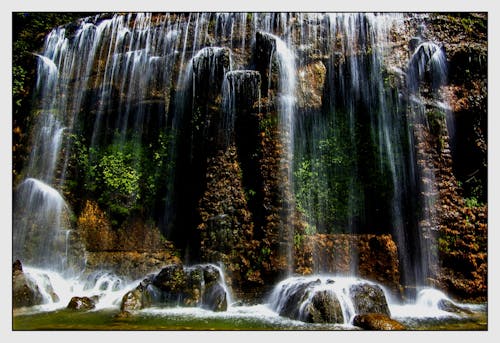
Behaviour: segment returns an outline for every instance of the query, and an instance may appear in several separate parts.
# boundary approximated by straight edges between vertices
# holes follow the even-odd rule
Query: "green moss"
[[[429,128],[432,134],[438,136],[442,135],[444,130],[446,126],[446,116],[445,112],[440,110],[436,108],[432,108],[426,112]]]
[[[467,207],[472,208],[476,207],[480,207],[484,205],[484,204],[480,202],[477,198],[473,196],[473,197],[468,198],[464,198],[464,201]]]

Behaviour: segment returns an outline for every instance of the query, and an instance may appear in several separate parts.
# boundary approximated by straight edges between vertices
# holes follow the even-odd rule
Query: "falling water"
[[[400,84],[391,84],[387,55],[391,52],[391,29],[400,24],[400,14],[306,13],[293,14],[247,13],[131,14],[80,19],[74,30],[63,27],[56,28],[47,36],[43,52],[38,54],[37,105],[38,121],[33,132],[32,152],[15,196],[14,256],[33,266],[61,271],[71,256],[61,260],[54,257],[71,255],[71,209],[62,195],[77,183],[81,188],[95,181],[95,175],[90,173],[74,181],[75,154],[86,162],[93,173],[111,156],[128,156],[127,171],[136,176],[134,192],[125,199],[126,205],[135,205],[147,197],[153,198],[144,211],[159,224],[166,238],[190,240],[197,225],[195,211],[203,190],[207,158],[212,157],[214,149],[234,144],[242,148],[241,139],[250,137],[251,132],[243,132],[242,112],[256,105],[245,101],[259,99],[258,111],[272,113],[271,101],[276,107],[280,142],[283,147],[280,160],[282,191],[277,200],[283,215],[279,241],[290,273],[294,265],[292,244],[297,235],[390,233],[397,244],[403,283],[425,283],[434,253],[427,242],[435,229],[433,210],[435,195],[433,168],[418,149],[425,123],[424,105],[419,93],[422,80],[430,77],[433,92],[446,80],[445,56],[437,44],[425,41],[418,43],[409,61],[407,77],[409,113],[405,111],[405,90]],[[268,48],[267,74],[257,71],[254,51]],[[416,224],[413,212],[418,206],[417,188],[424,196],[423,214]],[[154,150],[165,136],[173,137],[160,160]],[[359,274],[358,257],[352,256],[350,274]],[[154,169],[135,173],[151,160],[158,162]],[[312,272],[336,272],[323,265],[314,265]],[[343,301],[345,318],[353,318],[347,300]],[[304,232],[296,230],[298,216],[307,224]],[[267,107],[260,107],[261,91],[268,100]],[[313,80],[304,85],[300,80],[306,76]],[[268,46],[255,38],[259,35],[267,40]],[[89,197],[101,198],[88,188]],[[256,170],[246,168],[244,178]],[[155,184],[156,194],[145,186]]]
[[[301,28],[302,49],[312,49],[310,42],[323,41],[327,43],[316,49],[327,56],[324,105],[297,118],[295,141],[295,190],[301,209],[306,215],[309,232],[334,233],[369,233],[389,230],[398,244],[402,272],[410,271],[417,262],[409,260],[407,226],[411,195],[409,191],[408,158],[411,148],[405,142],[405,118],[401,111],[399,90],[388,84],[386,57],[390,50],[390,31],[402,18],[397,14],[391,15],[354,14],[328,14],[323,18],[311,16]],[[351,272],[356,275],[358,268],[357,257],[352,255]],[[315,271],[324,271],[325,266],[314,266]]]
[[[16,200],[20,199],[24,200],[16,203],[14,222],[15,229],[13,233],[13,258],[22,260],[31,265],[46,268],[52,268],[60,272],[69,270],[67,247],[68,242],[67,237],[69,230],[69,218],[70,214],[68,206],[58,191],[41,181],[33,178],[28,178],[21,183],[16,191]]]
[[[410,111],[409,115],[413,130],[413,136],[415,147],[415,157],[416,163],[415,170],[418,176],[418,186],[422,195],[421,217],[418,223],[419,236],[417,246],[421,258],[420,265],[415,270],[415,278],[417,286],[425,286],[427,278],[431,277],[438,265],[437,258],[437,237],[436,210],[435,205],[437,201],[438,193],[435,176],[435,168],[432,160],[428,157],[425,139],[433,120],[432,126],[439,122],[441,116],[444,120],[444,124],[438,124],[444,132],[444,136],[449,136],[448,128],[453,129],[453,121],[450,117],[450,112],[444,104],[438,89],[446,82],[447,68],[446,57],[442,49],[435,42],[423,41],[424,28],[420,27],[418,38],[421,42],[415,49],[409,61],[407,79],[410,101]],[[423,83],[427,83],[434,103],[426,104],[420,90],[426,87]],[[429,112],[426,108],[427,104],[433,108]]]
[[[265,40],[271,43],[272,50],[269,55],[269,74],[273,69],[273,63],[277,61],[277,66],[279,74],[278,87],[276,96],[278,117],[280,132],[279,140],[283,147],[283,151],[281,159],[281,170],[283,181],[282,197],[284,200],[284,205],[282,217],[282,227],[280,233],[280,239],[282,243],[282,248],[281,255],[286,256],[287,264],[291,273],[293,264],[292,247],[292,243],[294,234],[292,221],[294,216],[294,210],[290,201],[293,193],[293,166],[294,144],[295,135],[294,128],[296,109],[296,72],[294,51],[281,38],[269,33],[265,32],[261,34]],[[273,76],[268,75],[269,82]]]

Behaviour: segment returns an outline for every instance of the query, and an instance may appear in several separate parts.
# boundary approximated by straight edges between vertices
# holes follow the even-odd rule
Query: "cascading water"
[[[58,100],[50,91],[59,87],[60,72],[56,64],[50,57],[38,55],[40,61],[38,71],[37,89],[41,95],[42,103],[33,141],[33,146],[26,172],[26,178],[19,185],[14,193],[13,240],[13,259],[22,259],[31,265],[52,269],[69,274],[80,271],[85,260],[78,258],[78,244],[71,246],[70,252],[68,246],[71,242],[68,238],[71,230],[70,219],[71,212],[63,197],[55,187],[56,175],[60,173],[58,169],[58,163],[64,132],[67,128],[63,125],[63,119],[57,104]]]
[[[355,315],[361,313],[377,312],[388,313],[389,311],[384,292],[378,285],[367,281],[350,277],[309,276],[311,277],[295,277],[286,279],[276,286],[269,300],[269,306],[282,315],[307,322],[321,322],[321,320],[346,325],[352,325],[352,321]],[[360,292],[367,292],[361,297],[366,297],[363,303],[358,300]],[[318,312],[322,312],[323,318],[313,318]],[[366,306],[370,301],[374,303]]]
[[[359,234],[384,231],[391,233],[397,242],[403,279],[411,283],[413,270],[420,262],[409,252],[413,238],[408,227],[412,210],[411,175],[410,158],[412,147],[407,144],[406,121],[400,101],[401,90],[392,88],[388,82],[386,57],[391,47],[389,38],[391,29],[402,20],[398,14],[391,15],[347,14],[331,15],[315,20],[308,30],[301,28],[301,41],[309,42],[308,35],[321,37],[320,41],[328,42],[319,51],[329,57],[326,62],[327,75],[324,94],[324,105],[297,118],[295,138],[295,192],[301,210],[305,213],[309,232]],[[359,267],[356,255],[352,256],[350,270],[355,275]],[[315,265],[313,271],[329,271],[325,265]],[[302,74],[308,73],[307,69],[303,68]]]
[[[407,76],[407,82],[409,94],[409,120],[413,126],[412,139],[414,140],[416,165],[413,172],[417,174],[416,182],[422,194],[421,202],[422,206],[421,216],[417,226],[420,233],[416,244],[418,252],[421,257],[419,266],[414,270],[415,276],[415,284],[420,287],[426,287],[427,279],[435,273],[438,265],[437,256],[437,236],[436,211],[435,206],[438,195],[435,179],[435,168],[432,161],[427,156],[425,138],[432,125],[438,124],[444,132],[446,137],[450,137],[447,129],[453,127],[453,121],[450,117],[450,111],[442,106],[443,101],[438,89],[446,82],[447,72],[446,56],[443,51],[437,44],[424,40],[424,27],[420,26],[417,38],[420,43],[415,48],[409,61]],[[433,103],[427,104],[420,90],[428,86],[427,92],[430,92]],[[435,107],[434,111],[425,110],[428,105]],[[444,118],[444,125],[438,123]]]
[[[393,30],[402,23],[402,14],[338,13],[319,14],[309,13],[215,13],[131,14],[84,18],[69,27],[58,27],[49,34],[38,58],[37,101],[38,122],[33,131],[32,152],[15,194],[13,239],[15,259],[20,259],[45,292],[47,302],[57,307],[73,296],[99,296],[99,308],[118,307],[122,296],[133,289],[132,285],[104,271],[85,271],[85,250],[75,233],[72,209],[79,216],[85,200],[93,201],[103,210],[113,231],[126,230],[135,217],[159,227],[165,237],[182,250],[183,263],[203,262],[203,256],[226,256],[229,285],[251,281],[251,288],[296,272],[299,261],[310,277],[286,279],[277,285],[267,305],[275,312],[302,321],[314,321],[319,310],[331,322],[350,326],[355,315],[363,312],[353,293],[370,289],[384,299],[375,310],[390,315],[394,302],[385,303],[385,289],[369,281],[360,280],[363,265],[360,249],[350,240],[342,256],[333,256],[349,266],[341,270],[324,260],[329,251],[320,249],[348,237],[361,237],[358,245],[376,249],[380,242],[373,236],[388,235],[397,248],[396,284],[424,287],[437,265],[434,208],[436,193],[432,161],[421,147],[428,124],[420,86],[427,80],[441,110],[449,107],[436,94],[446,79],[446,59],[440,46],[419,37],[404,71],[395,72],[389,56],[394,49]],[[210,179],[219,190],[229,190],[230,196],[202,199]],[[219,157],[237,171],[210,169]],[[333,305],[338,311],[324,312],[323,304]],[[48,283],[61,300],[56,306]],[[301,249],[311,254],[300,260]],[[225,294],[232,294],[222,278]],[[212,226],[206,229],[205,216]]]

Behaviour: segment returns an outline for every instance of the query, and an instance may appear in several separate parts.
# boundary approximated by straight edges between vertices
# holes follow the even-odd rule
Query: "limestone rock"
[[[300,309],[301,305],[306,298],[308,289],[312,287],[321,283],[319,279],[318,280],[299,284],[295,285],[287,294],[283,304],[279,312],[280,315],[293,319],[300,319]]]
[[[227,310],[227,295],[223,287],[218,283],[213,283],[208,287],[206,288],[203,294],[201,307],[212,311],[219,312]]]
[[[153,279],[152,284],[160,289],[161,291],[169,293],[179,293],[183,291],[186,285],[186,275],[183,268],[181,264],[174,264],[166,267],[161,270]]]
[[[320,110],[323,103],[322,99],[326,76],[326,68],[322,61],[317,61],[298,70],[298,90],[297,99],[299,108],[310,110]]]
[[[441,299],[438,304],[438,308],[444,311],[452,313],[463,314],[470,314],[473,312],[468,309],[457,305],[453,303],[453,302],[446,299]]]

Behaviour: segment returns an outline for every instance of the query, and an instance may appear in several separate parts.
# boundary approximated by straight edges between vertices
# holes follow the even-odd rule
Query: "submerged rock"
[[[376,313],[367,313],[365,314],[359,314],[354,317],[353,321],[353,325],[354,325],[366,330],[404,330],[406,329],[404,325],[397,321],[392,319],[388,316],[384,314]]]
[[[452,313],[463,314],[470,314],[473,312],[472,311],[468,309],[455,304],[451,301],[446,299],[443,299],[438,302],[438,308],[444,311]]]
[[[133,315],[128,311],[120,311],[120,312],[116,314],[113,318],[116,320],[122,320],[130,318]]]

